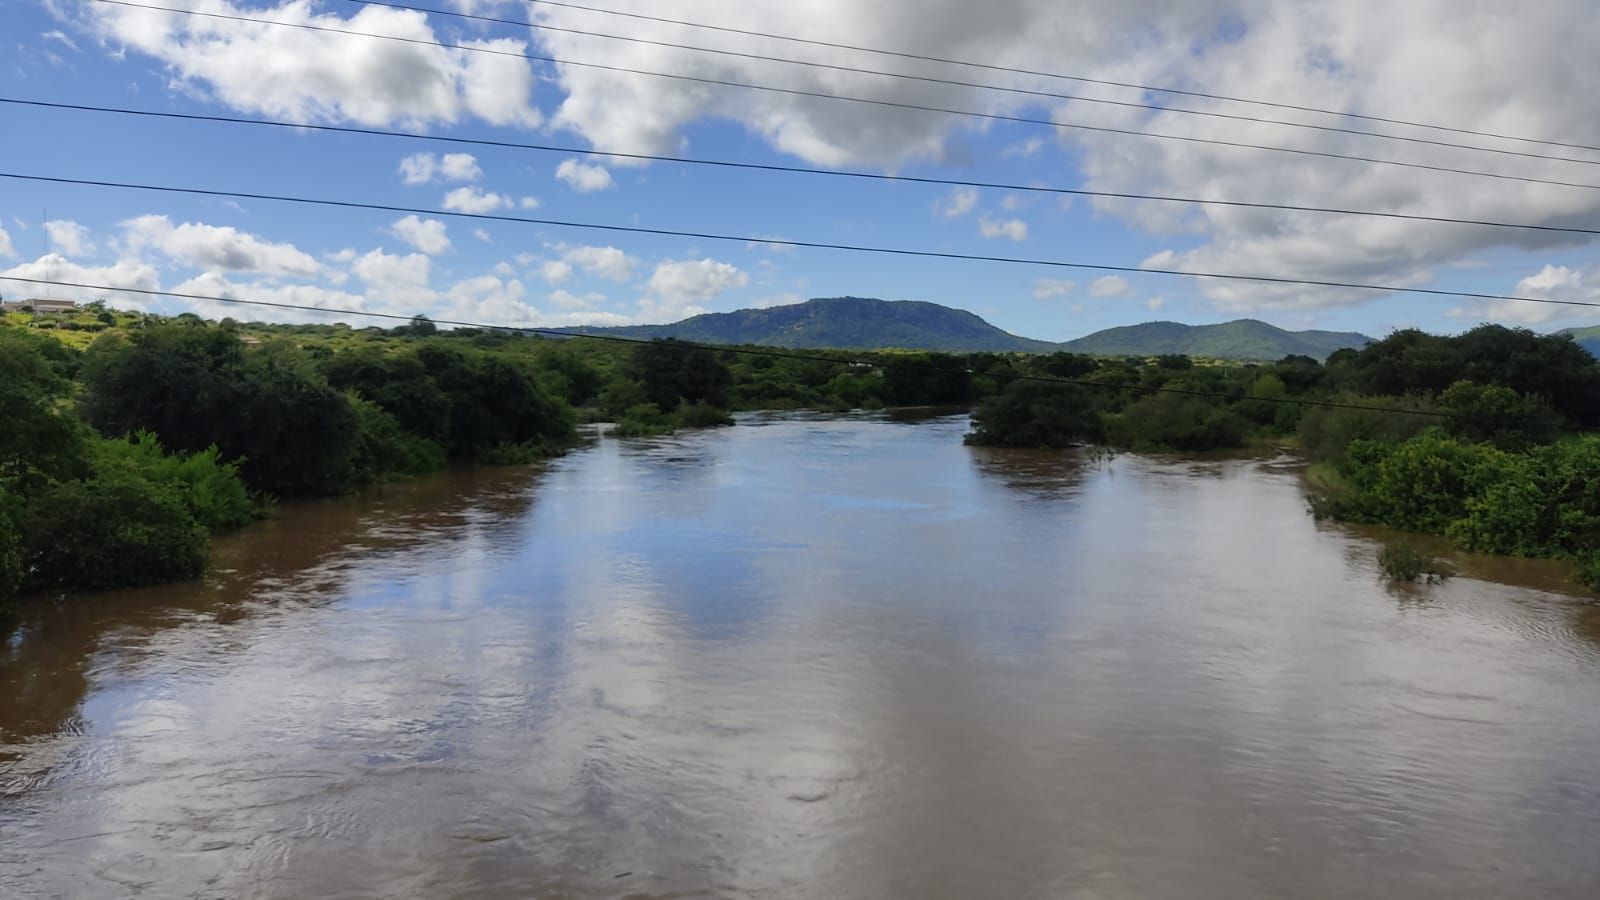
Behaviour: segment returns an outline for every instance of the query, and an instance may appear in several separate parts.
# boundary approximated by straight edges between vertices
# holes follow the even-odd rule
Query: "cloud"
[[[1131,286],[1127,280],[1118,276],[1102,276],[1091,282],[1088,290],[1090,297],[1101,298],[1108,298],[1125,296],[1131,292]]]
[[[1451,309],[1450,316],[1481,321],[1502,321],[1522,325],[1540,325],[1560,320],[1591,323],[1600,317],[1600,311],[1562,304],[1499,300],[1483,302],[1475,302]],[[1586,269],[1545,264],[1539,271],[1520,279],[1510,293],[1517,296],[1547,299],[1575,300],[1600,303],[1600,262]]]
[[[109,266],[83,266],[55,252],[29,262],[23,263],[6,270],[0,274],[33,279],[109,285],[114,287],[149,291],[160,289],[159,277],[155,267],[143,260],[124,258]],[[146,294],[111,292],[53,285],[37,285],[15,282],[0,282],[0,286],[10,289],[23,288],[21,292],[31,296],[46,294],[52,297],[88,302],[99,299],[122,308],[146,310],[152,298]]]
[[[531,196],[523,196],[519,202],[519,206],[524,209],[533,209],[538,208],[541,204],[538,198]]]
[[[539,276],[549,284],[559,284],[569,279],[573,273],[573,265],[563,260],[548,260],[541,264]]]
[[[646,321],[670,321],[706,312],[705,308],[699,305],[729,290],[746,286],[749,281],[748,275],[733,265],[707,258],[698,260],[664,261],[656,266],[647,284],[648,295],[639,301],[640,319]]]
[[[451,242],[447,235],[445,223],[435,219],[422,219],[413,213],[395,221],[390,228],[390,232],[416,249],[428,255],[437,255],[451,248]]]
[[[93,253],[95,249],[90,239],[89,229],[75,221],[67,220],[50,220],[43,224],[53,248],[68,256],[81,256]]]
[[[1000,238],[1005,238],[1015,242],[1020,242],[1026,240],[1028,235],[1028,226],[1026,222],[1016,218],[1000,221],[994,220],[985,215],[980,219],[979,228],[981,236],[987,239]]]
[[[548,298],[552,303],[567,309],[584,309],[603,304],[607,299],[605,295],[596,292],[592,292],[581,296],[562,289],[558,289],[550,294]]]
[[[473,232],[474,237],[481,242],[487,244],[492,244],[493,240],[492,236],[486,229],[480,228],[475,228]]]
[[[123,241],[129,250],[154,249],[171,259],[196,268],[243,272],[257,272],[273,276],[310,278],[321,274],[322,266],[313,257],[291,244],[271,242],[231,227],[189,222],[174,226],[168,216],[151,214],[121,222]]]
[[[1147,308],[1153,312],[1161,310],[1166,305],[1166,298],[1159,296],[1148,298],[1145,302]]]
[[[555,173],[557,179],[565,183],[573,190],[579,193],[586,193],[605,190],[614,187],[614,182],[608,170],[602,166],[583,163],[576,159],[566,159],[559,164]]]
[[[368,310],[368,300],[361,295],[314,285],[283,285],[264,282],[236,282],[219,272],[207,272],[182,282],[173,288],[175,292],[212,296],[221,298],[255,300],[336,310]],[[373,320],[368,317],[334,312],[319,314],[301,310],[239,305],[211,300],[183,299],[182,303],[197,314],[209,318],[231,318],[271,322],[338,321],[354,324],[371,324]]]
[[[1076,286],[1075,282],[1063,279],[1039,278],[1034,282],[1033,295],[1035,299],[1043,300],[1056,297],[1064,297],[1070,294]]]
[[[17,256],[10,236],[3,226],[0,226],[0,257],[8,258]]]
[[[452,153],[439,156],[432,153],[418,153],[404,157],[399,164],[399,169],[404,185],[420,185],[435,181],[471,182],[480,179],[483,173],[474,156],[467,153]]]
[[[616,282],[626,282],[631,279],[637,260],[615,247],[579,246],[564,249],[562,260],[590,274]]]
[[[541,322],[539,310],[524,301],[525,289],[519,280],[505,279],[491,275],[482,275],[457,282],[446,291],[447,306],[445,317],[453,319],[490,325],[527,326],[538,326]]]
[[[40,37],[49,41],[54,41],[62,44],[76,52],[79,52],[79,48],[75,42],[63,32],[59,29],[41,33]]]
[[[429,309],[439,296],[431,287],[431,261],[429,256],[419,253],[400,255],[389,254],[375,249],[357,258],[352,265],[352,272],[369,287],[368,295],[377,298],[376,306],[381,312],[414,313]]]
[[[1202,0],[1176,5],[1157,0],[1089,0],[1071,9],[1038,0],[887,0],[862,17],[854,0],[810,0],[778,6],[679,0],[679,15],[765,31],[804,33],[816,21],[851,21],[853,44],[900,47],[911,34],[921,54],[1049,70],[1071,58],[1075,74],[1130,83],[1196,86],[1217,94],[1283,99],[1329,109],[1470,126],[1489,131],[1600,145],[1600,67],[1570,67],[1600,43],[1600,21],[1590,0],[1552,0],[1529,7],[1453,0],[1307,0],[1287,5],[1248,0]],[[1600,192],[1433,173],[1366,163],[1061,128],[1011,145],[1007,155],[1044,162],[1050,143],[1064,150],[1060,183],[1080,172],[1089,189],[1255,200],[1284,198],[1298,204],[1562,225],[1600,220]],[[743,92],[557,65],[554,76],[568,93],[551,122],[609,150],[679,153],[699,120],[730,121],[777,150],[823,166],[868,165],[892,171],[911,162],[954,160],[971,134],[989,127],[968,119],[786,95]],[[1194,270],[1420,285],[1457,260],[1501,250],[1538,251],[1590,241],[1582,236],[1100,198],[1093,210],[1155,235],[1179,235],[1173,262]],[[1354,135],[1196,117],[1170,110],[1137,110],[1061,101],[1046,110],[1056,121],[1278,145],[1293,149],[1406,159],[1567,180],[1578,174],[1571,164],[1402,145]],[[783,87],[1011,115],[1039,105],[1037,99],[825,70],[785,72]],[[757,38],[730,36],[728,46],[759,58],[694,57],[648,45],[616,46],[608,64],[772,84],[780,79],[759,57],[769,49]],[[1314,308],[1371,302],[1381,294],[1332,288],[1202,281],[1194,289],[1223,309]],[[582,28],[582,11],[542,7],[539,22]],[[589,49],[583,36],[552,34],[545,39],[554,56]],[[1186,96],[1183,107],[1208,112],[1237,112],[1237,104]],[[848,51],[813,48],[819,62],[851,62]]]
[[[255,23],[156,13],[135,8],[97,5],[83,13],[83,20],[103,42],[150,56],[164,64],[173,82],[236,109],[299,122],[355,122],[368,126],[454,124],[473,116],[494,125],[536,127],[543,119],[532,101],[534,74],[530,60],[508,56]],[[315,11],[309,2],[285,2],[266,9],[222,0],[208,0],[200,6],[211,12],[350,31],[388,35],[423,42],[444,42],[423,12],[364,6],[348,18]],[[464,45],[514,54],[527,52],[524,40],[462,41]]]
[[[1047,143],[1044,138],[1036,136],[1019,143],[1008,146],[1001,154],[1006,157],[1030,158],[1037,154]]]
[[[514,205],[511,199],[492,192],[486,192],[475,186],[467,186],[453,190],[446,194],[443,200],[443,207],[448,210],[472,214],[483,214]]]
[[[939,218],[950,220],[963,216],[975,208],[979,199],[979,194],[976,189],[969,187],[955,187],[948,196],[934,204],[934,212]]]

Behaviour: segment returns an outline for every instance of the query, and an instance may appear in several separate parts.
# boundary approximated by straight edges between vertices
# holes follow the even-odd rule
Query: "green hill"
[[[630,337],[668,337],[697,342],[723,344],[747,344],[791,348],[881,349],[894,348],[953,351],[1021,351],[1042,352],[1057,349],[1052,343],[1020,337],[1001,330],[971,312],[920,301],[888,301],[865,298],[845,297],[815,299],[792,305],[699,315],[674,324],[572,329],[576,333],[609,334]]]
[[[1275,360],[1291,354],[1305,355],[1320,360],[1342,348],[1361,348],[1373,340],[1359,333],[1320,331],[1288,331],[1257,320],[1241,319],[1226,323],[1194,326],[1164,321],[1106,329],[1060,345],[1060,349],[1071,352],[1098,355],[1143,356],[1174,354],[1244,360]]]
[[[1600,325],[1583,328],[1569,328],[1558,333],[1569,334],[1582,346],[1595,356],[1600,358]]]
[[[572,332],[642,338],[674,338],[701,343],[762,345],[789,348],[879,349],[891,348],[948,351],[1051,352],[1058,350],[1108,356],[1149,356],[1180,353],[1214,358],[1275,360],[1294,353],[1322,360],[1338,348],[1363,346],[1372,340],[1361,334],[1318,331],[1291,332],[1251,319],[1213,325],[1191,326],[1173,322],[1158,322],[1108,329],[1062,344],[1021,337],[1002,330],[973,313],[928,302],[842,297],[815,299],[792,305],[706,314],[665,325],[572,328]]]

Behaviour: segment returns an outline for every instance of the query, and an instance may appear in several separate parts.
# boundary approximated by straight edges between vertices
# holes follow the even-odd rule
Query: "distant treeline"
[[[440,331],[422,317],[394,329],[205,322],[191,315],[170,319],[89,308],[78,316],[105,331],[39,329],[26,317],[0,317],[0,363],[0,591],[0,609],[20,593],[96,589],[196,577],[204,568],[210,535],[261,517],[276,498],[330,496],[457,463],[520,463],[554,455],[574,443],[579,421],[611,421],[624,436],[730,423],[729,410],[947,405],[976,407],[972,444],[1051,448],[1086,442],[1140,451],[1194,451],[1243,446],[1258,440],[1294,441],[1318,466],[1324,488],[1315,508],[1322,514],[1450,533],[1471,549],[1584,558],[1592,581],[1600,581],[1600,439],[1577,434],[1600,426],[1600,364],[1569,340],[1489,326],[1452,339],[1402,331],[1361,351],[1340,351],[1325,362],[1293,356],[1271,365],[1210,364],[1183,357],[1100,359],[1065,354],[808,352],[795,359],[663,341],[629,344],[463,329]],[[1299,398],[1342,400],[1394,412],[1320,409],[1275,401]],[[1019,380],[1019,374],[1070,379],[1100,387]],[[1449,420],[1415,415],[1423,409],[1450,412]]]

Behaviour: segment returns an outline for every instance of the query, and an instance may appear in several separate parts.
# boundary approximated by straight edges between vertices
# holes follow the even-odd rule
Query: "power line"
[[[446,136],[415,132],[360,127],[307,124],[285,121],[193,113],[183,113],[43,101],[0,96],[0,103],[50,109],[122,115],[175,120],[260,126],[384,137],[395,137],[451,144],[593,156],[771,172],[1064,195],[1369,217],[1575,234],[1600,235],[1600,227],[1558,226],[1367,210],[1092,190],[1042,185],[917,176],[677,156],[620,152],[568,146]]]
[[[555,0],[522,0],[532,5],[565,8],[607,15],[728,33],[934,63],[1113,87],[1313,113],[1483,137],[1595,151],[1600,151],[1600,146],[1512,135],[1284,102],[1245,98],[1201,91],[1148,85],[1076,75],[977,62],[772,33],[602,8]]]
[[[1406,410],[1372,405],[1280,397],[1238,396],[1208,391],[1105,382],[1018,373],[984,373],[908,361],[873,359],[869,365],[880,368],[898,367],[955,375],[982,375],[994,378],[1140,392],[1171,394],[1230,401],[1252,400],[1308,406],[1451,418],[1458,418],[1457,414],[1432,410]],[[329,314],[412,321],[420,314],[391,313],[190,293],[30,278],[0,274],[0,279],[32,284],[203,301]],[[637,345],[658,343],[656,339],[607,335],[545,327],[502,325],[457,320],[428,318],[434,324],[490,330],[520,332],[569,339],[583,339]],[[846,365],[858,362],[858,358],[709,344],[672,339],[673,344],[688,349],[701,349],[735,354]]]
[[[177,14],[379,39],[458,51],[480,53],[555,64],[749,90],[898,109],[1075,130],[1177,141],[1192,144],[1260,150],[1318,158],[1334,159],[1519,182],[1599,190],[1600,184],[1549,179],[1350,154],[1200,137],[974,111],[880,99],[867,98],[715,78],[662,72],[482,47],[455,45],[443,42],[304,23],[294,23],[229,14],[134,3],[123,0],[93,0],[100,3]]]
[[[886,255],[1148,275],[1178,276],[1228,281],[1343,289],[1472,299],[1600,308],[1600,302],[1449,290],[1432,288],[1258,275],[1190,271],[1165,268],[1118,265],[1037,258],[975,254],[731,234],[469,212],[295,196],[47,176],[0,172],[0,178],[36,182],[278,202],[524,224],[607,232],[661,236]]]
[[[411,11],[478,22],[526,27],[543,31],[569,34],[767,62],[957,87],[973,88],[1033,97],[1155,111],[1234,121],[1274,125],[1509,156],[1600,166],[1600,160],[1488,147],[1451,141],[1382,133],[1353,128],[1289,121],[1264,117],[1110,99],[890,71],[716,48],[545,24],[536,22],[440,9],[384,0],[344,0],[359,5]]]

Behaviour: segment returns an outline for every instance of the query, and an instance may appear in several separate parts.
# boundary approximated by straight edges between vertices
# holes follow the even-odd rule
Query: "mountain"
[[[973,313],[922,301],[891,301],[851,297],[815,299],[793,305],[705,314],[667,325],[578,328],[573,332],[649,338],[670,337],[689,341],[722,344],[748,344],[792,348],[880,349],[891,348],[955,351],[1017,351],[1044,352],[1056,349],[1055,344],[1023,338],[999,329]]]
[[[1576,341],[1593,355],[1600,358],[1600,325],[1583,328],[1570,328],[1558,333],[1571,334]]]
[[[1109,356],[1183,354],[1230,359],[1275,360],[1293,353],[1322,360],[1339,348],[1364,346],[1372,340],[1360,334],[1319,331],[1290,332],[1255,320],[1241,320],[1215,325],[1191,326],[1173,322],[1158,322],[1108,329],[1062,344],[1025,338],[1004,331],[970,312],[923,301],[892,301],[851,297],[813,299],[799,304],[698,315],[673,324],[563,329],[575,333],[641,338],[673,338],[700,343],[760,345],[789,348],[882,349],[892,348],[947,351],[1044,352],[1064,351]]]
[[[1305,331],[1288,331],[1257,320],[1242,319],[1219,324],[1194,326],[1165,321],[1106,329],[1060,345],[1060,349],[1077,353],[1111,356],[1145,356],[1169,354],[1244,360],[1275,360],[1291,354],[1308,356],[1321,361],[1338,349],[1363,347],[1373,340],[1355,332]]]

